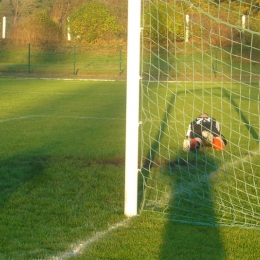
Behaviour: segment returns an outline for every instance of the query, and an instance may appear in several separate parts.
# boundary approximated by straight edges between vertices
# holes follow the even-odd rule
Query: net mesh
[[[143,181],[142,204],[141,211],[150,211],[161,217],[180,222],[207,225],[235,225],[260,228],[260,146],[259,141],[260,127],[260,78],[260,10],[258,1],[176,1],[153,1],[149,0],[142,3],[142,47],[141,70],[142,75],[141,88],[141,160],[140,170]],[[195,151],[183,152],[182,145],[188,126],[201,112],[205,112],[219,121],[228,143],[225,150],[218,151],[209,146]]]

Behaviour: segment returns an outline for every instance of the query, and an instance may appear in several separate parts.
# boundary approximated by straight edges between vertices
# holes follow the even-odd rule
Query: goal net
[[[140,173],[142,177],[141,210],[152,212],[160,217],[183,223],[191,223],[203,225],[215,225],[242,226],[260,228],[260,108],[260,2],[256,0],[223,1],[211,0],[174,0],[162,1],[143,0],[142,4],[141,85],[140,129],[141,137]],[[203,112],[207,113],[221,123],[222,133],[227,139],[226,150],[218,151],[210,147],[204,147],[197,150],[185,152],[182,145],[189,124]]]

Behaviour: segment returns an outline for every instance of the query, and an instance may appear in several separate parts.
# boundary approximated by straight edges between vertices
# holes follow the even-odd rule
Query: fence
[[[0,42],[0,76],[8,76],[12,75],[16,76],[55,77],[93,78],[102,79],[125,79],[126,71],[126,49],[124,45],[119,45],[115,47],[111,47],[77,44],[66,44],[38,45],[34,44],[10,45],[6,40],[2,39]]]

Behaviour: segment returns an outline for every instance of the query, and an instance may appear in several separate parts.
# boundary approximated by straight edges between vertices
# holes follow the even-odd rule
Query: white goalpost
[[[137,0],[128,0],[128,42],[127,46],[128,50],[127,61],[127,84],[126,127],[126,131],[125,174],[125,215],[129,217],[137,215],[137,199],[138,193],[137,189],[138,185],[138,149],[139,115],[139,95],[140,73],[140,28],[141,6],[141,2]]]
[[[143,212],[176,222],[216,226],[221,225],[260,228],[260,103],[260,8],[258,2],[254,0],[249,1],[179,0],[160,1],[156,0],[142,0],[142,4],[137,1],[129,1],[128,28],[127,100],[125,191],[125,214],[130,217]],[[182,145],[189,123],[202,112],[207,113],[220,122],[223,134],[227,140],[226,149],[218,151],[209,146],[192,151],[183,151]],[[142,183],[138,186],[138,175]],[[139,186],[143,186],[142,190],[137,191]]]

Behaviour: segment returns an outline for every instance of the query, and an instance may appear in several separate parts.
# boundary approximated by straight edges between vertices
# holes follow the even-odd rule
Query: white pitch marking
[[[2,93],[17,93],[32,94],[44,94],[43,92],[29,91],[0,91]],[[74,95],[78,93],[74,93],[58,92],[49,92],[44,95],[51,95],[55,94],[60,95]]]
[[[83,119],[106,120],[124,120],[122,121],[126,120],[122,118],[111,118],[93,117],[75,116],[57,116],[39,115],[26,115],[28,116],[23,116],[19,117],[9,118],[0,120],[0,123],[16,120],[20,120],[32,118],[70,118],[79,119]]]
[[[120,227],[124,227],[131,219],[132,218],[128,218],[112,226],[110,226],[107,230],[99,232],[98,232],[92,237],[85,241],[83,241],[79,243],[76,245],[71,245],[72,249],[60,254],[61,255],[51,257],[51,260],[64,260],[77,255],[79,254],[81,250],[85,249],[93,243],[99,240],[114,230]]]

